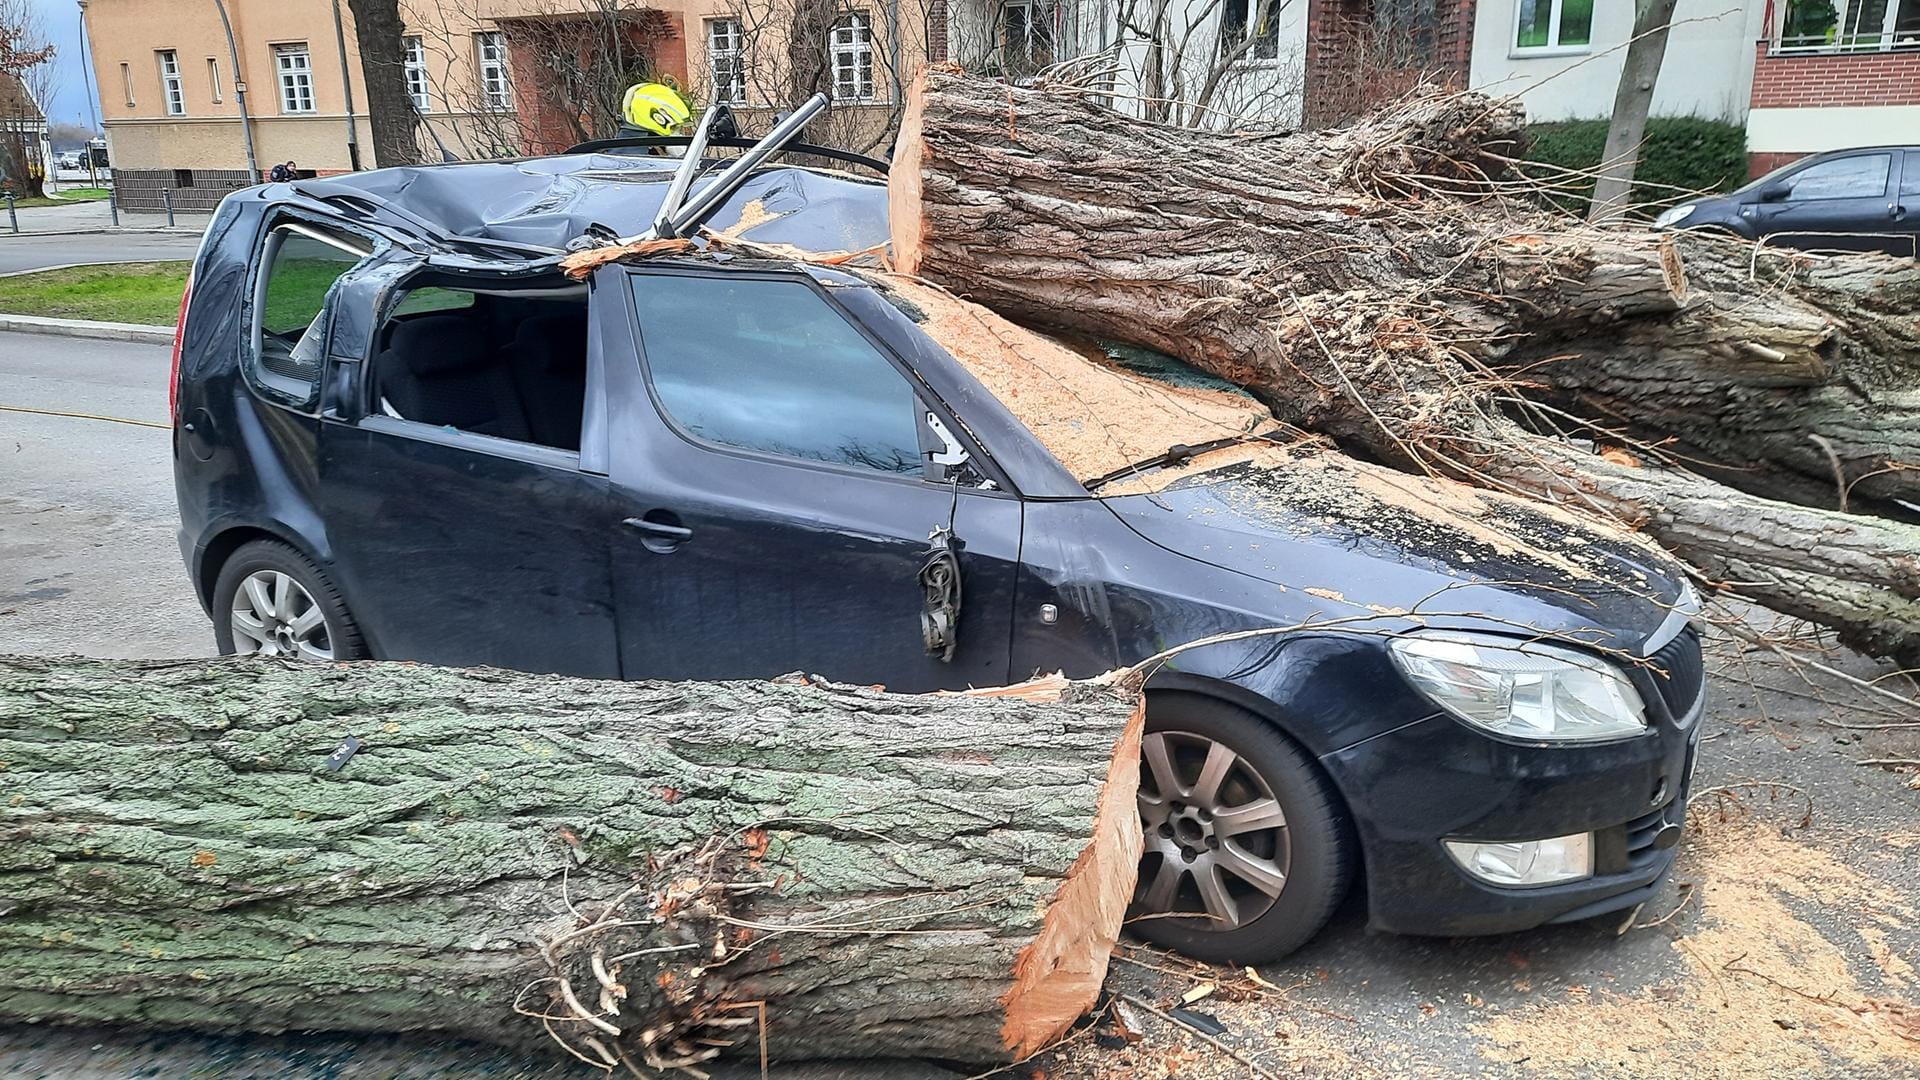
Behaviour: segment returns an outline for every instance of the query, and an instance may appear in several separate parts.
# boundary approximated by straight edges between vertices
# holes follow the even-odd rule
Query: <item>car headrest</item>
[[[404,357],[410,371],[420,376],[452,372],[491,363],[493,356],[484,328],[477,320],[457,315],[433,315],[409,320],[395,325],[386,351]]]
[[[521,321],[515,337],[515,350],[524,355],[536,355],[542,358],[547,369],[556,371],[584,369],[587,341],[587,325],[584,313],[580,316],[558,315],[535,316]]]

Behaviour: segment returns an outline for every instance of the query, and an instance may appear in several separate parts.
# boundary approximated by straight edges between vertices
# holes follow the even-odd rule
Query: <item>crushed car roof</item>
[[[389,168],[299,183],[300,190],[320,195],[363,193],[373,195],[457,235],[560,248],[597,226],[623,237],[647,232],[656,218],[679,159],[604,153],[553,156],[514,162],[465,163]],[[789,245],[811,251],[861,250],[888,240],[887,195],[885,180],[793,165],[772,165],[762,168],[707,221],[708,228],[764,243]],[[704,165],[692,188],[696,192],[730,159],[718,158]]]

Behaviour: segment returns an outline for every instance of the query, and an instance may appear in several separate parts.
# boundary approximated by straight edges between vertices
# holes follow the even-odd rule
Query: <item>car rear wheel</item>
[[[1299,948],[1325,925],[1351,883],[1355,859],[1351,828],[1339,798],[1315,764],[1284,735],[1260,719],[1227,703],[1188,695],[1160,695],[1150,699],[1138,798],[1146,844],[1129,925],[1142,938],[1204,961],[1241,964],[1273,961]]]
[[[326,662],[367,658],[368,652],[357,626],[331,582],[315,564],[286,544],[262,540],[242,545],[224,565],[215,586],[212,606],[218,650],[227,655],[239,654]]]

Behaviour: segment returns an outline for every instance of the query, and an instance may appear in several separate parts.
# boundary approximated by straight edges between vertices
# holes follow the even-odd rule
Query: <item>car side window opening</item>
[[[1900,188],[1901,197],[1920,196],[1920,151],[1908,151],[1905,156],[1905,161]]]
[[[1886,193],[1891,164],[1891,154],[1882,153],[1853,156],[1829,160],[1812,165],[1789,178],[1790,193],[1788,197],[1793,201],[1880,197]]]
[[[325,345],[324,312],[328,293],[339,279],[373,253],[374,243],[356,235],[338,232],[301,222],[287,222],[276,225],[268,234],[254,300],[253,364],[248,371],[258,385],[286,403],[302,407],[311,403],[317,391]]]
[[[806,283],[770,279],[694,277],[653,274],[631,276],[649,378],[667,418],[691,435],[713,443],[785,457],[907,476],[926,476],[917,394],[909,380],[870,342]]]
[[[580,449],[587,371],[587,287],[570,283],[562,287],[503,286],[497,289],[416,282],[396,302],[378,332],[372,370],[374,393],[372,412],[393,418],[569,451]]]

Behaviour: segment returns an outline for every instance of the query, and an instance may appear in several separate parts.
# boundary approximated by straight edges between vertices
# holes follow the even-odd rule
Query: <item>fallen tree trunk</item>
[[[1644,532],[1709,577],[1778,610],[1835,627],[1848,643],[1873,653],[1920,660],[1920,528],[1751,495],[1816,498],[1838,473],[1856,497],[1920,499],[1920,406],[1920,267],[1881,257],[1825,261],[1712,239],[1562,227],[1493,197],[1523,120],[1516,106],[1475,95],[1427,96],[1343,132],[1241,137],[1142,124],[1064,90],[1026,90],[934,70],[915,82],[890,178],[895,265],[1035,327],[1162,351],[1249,389],[1281,418],[1394,466],[1557,502]],[[1556,437],[1563,432],[1605,444],[1642,436],[1707,456],[1745,492],[1665,467],[1617,468]]]
[[[1134,800],[1140,732],[1133,707],[1109,688],[1059,682],[986,695],[910,697],[790,682],[715,684],[615,683],[383,664],[328,667],[250,662],[145,663],[4,659],[0,677],[0,1020],[241,1030],[443,1031],[495,1042],[556,1044],[595,1065],[692,1063],[727,1051],[754,1054],[763,1035],[775,1056],[920,1055],[970,1061],[1008,1061],[1055,1036],[1093,1004],[1132,884],[1141,842]]]

